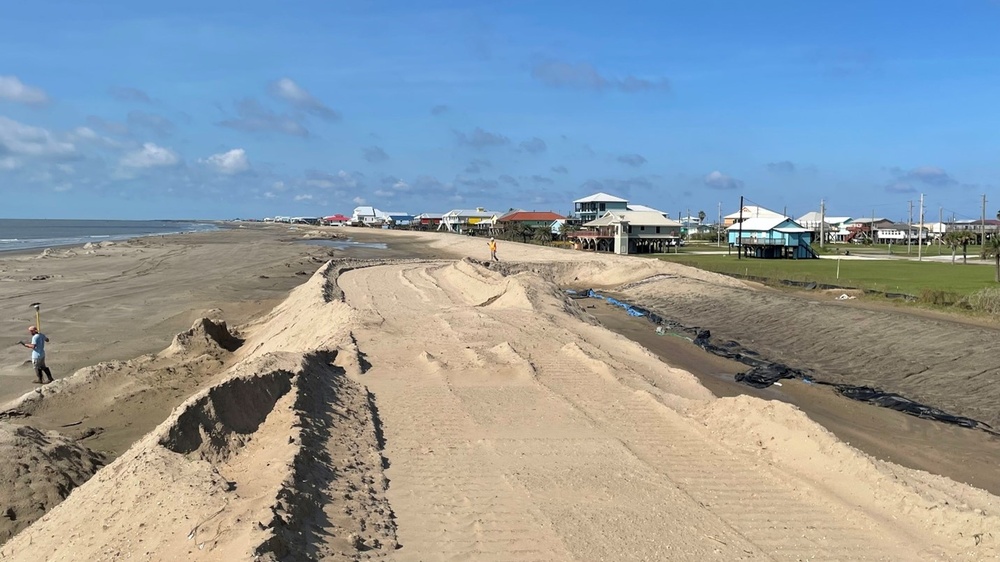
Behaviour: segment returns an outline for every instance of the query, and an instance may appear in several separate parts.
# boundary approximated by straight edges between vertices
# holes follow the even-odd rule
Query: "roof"
[[[777,230],[783,232],[806,232],[811,230],[803,228],[794,221],[782,216],[777,217],[758,217],[746,219],[741,223],[734,224],[728,227],[727,230],[734,231],[740,230],[763,231]],[[792,223],[787,226],[780,227],[783,223]]]
[[[543,212],[529,211],[516,211],[503,216],[499,220],[503,222],[532,221],[549,221],[549,222],[565,218],[563,216],[556,213],[547,211]]]
[[[455,209],[445,213],[444,216],[459,217],[490,218],[495,215],[499,215],[502,213],[479,209]]]
[[[573,201],[574,203],[597,202],[612,202],[627,203],[628,201],[624,199],[601,192]]]
[[[437,213],[422,213],[414,217],[420,219],[441,219],[443,216],[443,214]]]
[[[759,206],[744,206],[742,210],[742,216],[744,219],[751,218],[755,218],[776,217],[785,218],[785,216],[781,214]],[[739,219],[741,215],[740,210],[723,217],[726,219]]]
[[[624,221],[635,226],[656,226],[681,227],[680,223],[665,217],[661,213],[654,211],[628,211],[622,212],[614,211],[610,211],[597,219],[584,224],[583,226],[606,226]]]
[[[369,215],[374,216],[377,214],[376,209],[372,206],[360,206],[355,208],[353,212],[354,215]]]
[[[351,218],[338,213],[330,216],[324,217],[324,220],[331,221],[349,221]]]
[[[654,208],[643,205],[637,204],[630,204],[626,207],[628,211],[639,212],[656,212],[662,214],[662,212]]]
[[[821,221],[821,215],[818,211],[812,211],[796,219],[796,222],[801,223],[815,222],[817,223]],[[851,217],[842,217],[824,216],[822,219],[826,224],[841,224],[851,219]]]

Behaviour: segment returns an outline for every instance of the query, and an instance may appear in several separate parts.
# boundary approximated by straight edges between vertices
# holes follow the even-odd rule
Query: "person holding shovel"
[[[45,360],[45,343],[50,340],[43,334],[39,332],[36,326],[29,326],[28,330],[32,337],[30,343],[18,342],[23,346],[32,350],[31,358],[34,369],[37,376],[37,383],[41,384],[53,382],[53,377],[50,370],[46,365]],[[43,373],[47,376],[47,381],[43,379]]]
[[[493,237],[491,237],[488,243],[488,245],[491,255],[491,260],[494,261],[499,261],[499,260],[496,254],[497,250],[497,243]]]

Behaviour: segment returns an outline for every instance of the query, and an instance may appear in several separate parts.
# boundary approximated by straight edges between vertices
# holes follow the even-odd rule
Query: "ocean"
[[[138,221],[116,220],[4,219],[0,219],[0,252],[34,249],[62,246],[82,245],[88,242],[116,241],[145,236],[216,230],[217,226],[209,222],[145,220]]]

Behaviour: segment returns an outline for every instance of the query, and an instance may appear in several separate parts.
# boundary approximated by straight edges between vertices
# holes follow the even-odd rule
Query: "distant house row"
[[[504,212],[484,208],[456,209],[441,214],[427,213],[412,215],[407,213],[382,211],[372,206],[357,206],[350,217],[338,214],[318,219],[275,217],[283,222],[320,222],[324,224],[432,230],[474,235],[493,235],[501,233],[549,231],[552,237],[572,242],[577,249],[622,254],[666,252],[683,244],[686,236],[696,232],[723,232],[729,246],[749,257],[798,259],[816,257],[810,243],[820,240],[831,243],[916,243],[933,239],[953,230],[967,230],[979,237],[988,237],[1000,232],[1000,220],[939,222],[920,227],[877,217],[824,216],[814,211],[796,219],[760,206],[748,205],[723,217],[720,225],[704,225],[701,218],[677,216],[678,220],[659,210],[602,192],[575,200],[572,211],[565,216],[551,211],[533,211],[514,209]]]

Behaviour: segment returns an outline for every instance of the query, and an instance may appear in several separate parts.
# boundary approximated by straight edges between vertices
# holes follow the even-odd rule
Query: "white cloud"
[[[108,147],[120,147],[121,143],[110,138],[99,134],[89,127],[81,126],[74,129],[67,134],[66,138],[73,142],[91,143],[97,145],[102,145]]]
[[[248,171],[251,167],[245,151],[242,147],[225,152],[212,155],[202,161],[221,173],[231,175],[242,173]]]
[[[24,84],[15,76],[0,76],[0,99],[11,101],[28,105],[43,105],[48,103],[49,99],[47,95],[42,89]]]
[[[161,167],[167,167],[177,165],[180,161],[180,157],[174,152],[167,148],[161,147],[153,143],[148,142],[143,144],[142,148],[127,154],[121,159],[121,166],[125,168],[141,169]]]
[[[412,188],[409,184],[402,180],[400,180],[393,184],[392,188],[396,191],[408,191]]]
[[[704,185],[712,189],[729,190],[741,189],[743,185],[742,181],[727,175],[718,171],[713,171],[705,176],[703,181]]]
[[[381,190],[377,190],[373,193],[378,197],[391,197],[395,195],[396,194],[392,191],[383,190],[379,189]]]
[[[0,170],[10,171],[19,168],[21,164],[19,161],[12,157],[7,157],[3,158],[0,158]]]
[[[356,197],[352,200],[355,204],[360,205],[364,205],[366,204],[366,200],[360,197]]]
[[[7,153],[15,155],[49,158],[61,158],[76,156],[76,147],[71,143],[57,140],[47,129],[26,125],[0,115],[0,153]]]
[[[275,181],[272,185],[272,189],[273,189],[277,191],[282,191],[286,189],[287,187],[284,181]]]
[[[308,194],[305,194],[301,195],[297,195],[294,197],[294,201],[299,201],[312,200],[313,196]]]
[[[272,192],[269,191],[264,193],[264,197],[268,199],[272,199],[276,197],[276,196],[277,195]]]
[[[340,114],[326,105],[292,80],[286,77],[272,82],[269,87],[270,94],[291,104],[293,107],[331,121],[340,119]]]

